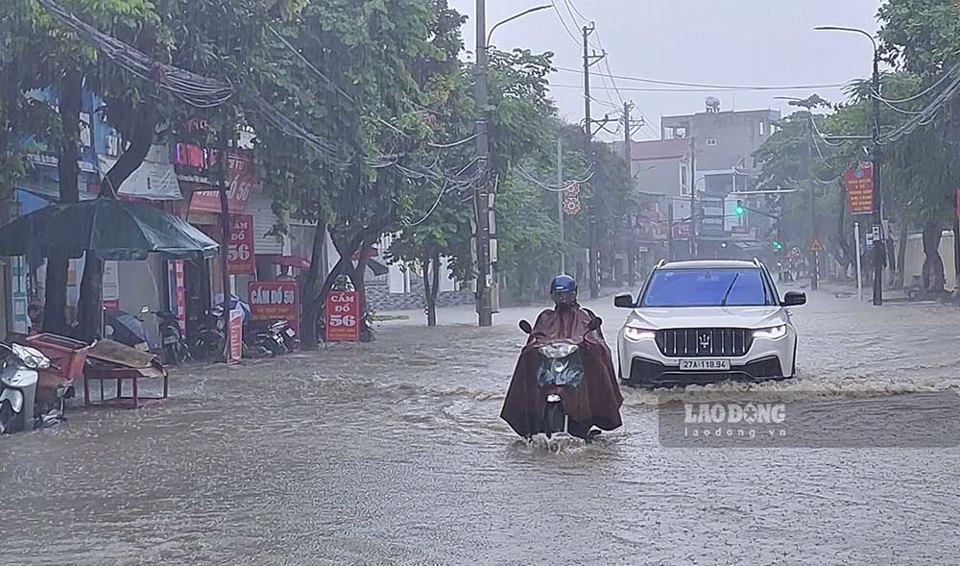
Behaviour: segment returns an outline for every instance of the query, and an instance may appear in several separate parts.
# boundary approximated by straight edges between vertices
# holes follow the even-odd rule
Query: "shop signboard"
[[[299,289],[296,281],[251,281],[248,285],[249,302],[252,318],[256,320],[271,320],[282,319],[287,320],[294,331],[299,333]]]
[[[238,308],[230,311],[230,320],[229,318],[230,327],[229,358],[228,363],[237,363],[242,359],[243,339],[242,335],[243,329],[243,311]]]
[[[231,224],[230,241],[228,245],[228,270],[230,274],[239,275],[252,275],[256,273],[256,262],[254,248],[254,221],[252,215],[231,215]]]
[[[104,261],[103,265],[102,286],[103,307],[107,309],[120,309],[120,293],[118,269],[118,261]]]
[[[873,168],[871,162],[865,162],[856,167],[847,171],[846,176],[846,180],[848,200],[848,205],[850,214],[868,214],[873,212],[874,206]]]
[[[324,314],[326,332],[325,341],[330,342],[358,342],[360,335],[360,316],[359,293],[352,291],[331,291],[327,296]]]

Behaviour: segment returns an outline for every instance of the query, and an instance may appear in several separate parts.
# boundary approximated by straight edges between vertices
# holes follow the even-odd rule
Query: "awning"
[[[174,165],[170,163],[169,150],[166,146],[153,145],[141,166],[120,186],[118,193],[121,197],[129,197],[148,200],[161,201],[181,200],[182,196]],[[99,155],[100,174],[105,177],[116,162],[117,158]]]

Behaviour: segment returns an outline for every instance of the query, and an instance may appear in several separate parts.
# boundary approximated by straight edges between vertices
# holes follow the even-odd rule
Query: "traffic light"
[[[736,205],[734,208],[734,214],[737,216],[744,216],[746,210],[743,205],[743,201],[741,200],[737,200]]]
[[[772,243],[773,248],[779,251],[783,249],[784,248],[783,244],[779,241],[775,239]]]

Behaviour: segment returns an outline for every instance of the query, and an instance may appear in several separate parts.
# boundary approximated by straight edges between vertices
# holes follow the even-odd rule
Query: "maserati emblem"
[[[703,349],[709,349],[711,346],[712,338],[710,333],[706,332],[699,335],[699,346]]]

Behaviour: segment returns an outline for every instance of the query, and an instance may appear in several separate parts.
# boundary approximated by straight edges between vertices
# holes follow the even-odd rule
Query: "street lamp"
[[[811,248],[814,241],[820,241],[817,226],[815,197],[814,188],[809,171],[809,160],[811,152],[811,141],[814,134],[810,126],[810,122],[804,122],[805,141],[802,158],[803,176],[807,183],[807,189],[809,197],[809,205],[812,235]],[[813,121],[812,109],[825,103],[818,95],[815,94],[805,99],[795,97],[779,96],[774,99],[788,101],[789,105],[806,109],[809,113],[808,120]],[[811,281],[811,289],[816,291],[819,287],[819,251],[810,251],[811,267],[810,275]]]
[[[873,167],[874,201],[873,217],[874,225],[874,265],[873,304],[879,306],[883,303],[882,281],[885,256],[885,244],[882,236],[882,184],[880,144],[879,112],[880,80],[879,67],[880,55],[879,46],[873,35],[864,30],[850,27],[832,26],[819,26],[814,29],[820,31],[833,31],[859,34],[868,38],[871,42],[873,49],[873,69],[871,97],[872,101],[870,117],[872,146],[871,155]]]
[[[488,33],[486,26],[486,0],[476,0],[476,75],[475,96],[477,149],[479,176],[474,188],[474,201],[476,213],[477,227],[475,239],[477,262],[477,289],[476,296],[479,327],[492,327],[493,305],[491,291],[493,285],[491,249],[491,242],[494,223],[488,173],[489,154],[490,149],[487,116],[488,94],[487,80],[489,67],[488,50],[489,37],[499,26],[529,14],[552,6],[540,6],[523,11],[494,25]]]
[[[552,4],[550,5],[543,5],[534,7],[521,12],[502,20],[491,27],[487,35],[486,45],[489,46],[491,42],[492,35],[496,29],[505,24],[533,13],[552,8]]]

